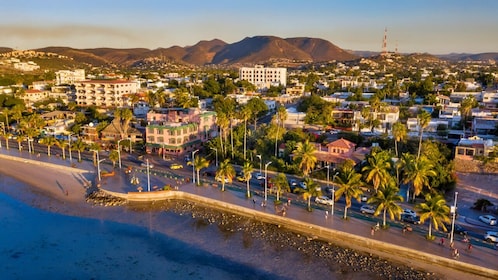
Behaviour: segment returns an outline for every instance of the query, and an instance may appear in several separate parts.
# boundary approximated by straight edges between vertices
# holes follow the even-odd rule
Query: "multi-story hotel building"
[[[218,135],[216,120],[216,113],[212,111],[202,111],[197,108],[184,109],[182,108],[162,108],[164,109],[151,111],[147,113],[146,142],[147,153],[152,153],[172,155],[178,156],[186,152],[190,152],[196,149],[200,143],[204,142]]]
[[[243,67],[239,69],[239,78],[242,80],[246,80],[252,84],[253,84],[259,89],[263,89],[268,88],[271,86],[277,86],[281,85],[285,87],[286,86],[287,72],[287,68],[266,68],[261,65],[256,65],[253,67]]]
[[[80,81],[75,83],[76,91],[76,104],[83,106],[89,106],[93,105],[101,107],[121,107],[127,104],[127,101],[124,95],[135,94],[137,91],[137,84],[136,82],[121,80],[90,80],[86,81]]]
[[[69,70],[62,70],[55,72],[56,78],[56,85],[69,84],[74,84],[78,81],[82,81],[85,80],[85,70],[83,69],[77,69],[73,71]]]

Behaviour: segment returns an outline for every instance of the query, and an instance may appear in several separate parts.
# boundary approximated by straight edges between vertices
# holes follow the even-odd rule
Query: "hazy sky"
[[[65,46],[77,48],[93,48],[102,47],[125,48],[143,47],[151,49],[193,45],[202,40],[220,39],[228,43],[238,42],[246,37],[261,35],[271,35],[284,38],[297,37],[312,37],[325,39],[344,49],[380,51],[385,27],[388,31],[388,49],[393,52],[397,44],[399,52],[426,52],[437,54],[456,52],[498,52],[498,0],[292,0],[134,0],[0,0],[1,13],[0,20],[0,46],[21,49],[27,49],[51,46]]]

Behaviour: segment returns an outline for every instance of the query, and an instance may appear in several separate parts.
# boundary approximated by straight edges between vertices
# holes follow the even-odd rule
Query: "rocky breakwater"
[[[249,246],[256,240],[261,240],[276,251],[291,250],[299,252],[304,259],[313,259],[324,263],[332,273],[339,275],[356,275],[357,273],[371,275],[371,279],[444,279],[444,277],[431,272],[421,271],[403,264],[385,260],[373,255],[349,249],[320,240],[312,236],[305,236],[282,228],[277,225],[268,224],[234,214],[218,211],[186,201],[165,201],[152,203],[131,203],[127,206],[138,211],[157,210],[173,212],[183,216],[187,215],[194,219],[194,224],[198,226],[215,225],[221,233],[227,236],[235,236],[239,232],[244,246]]]
[[[93,190],[87,194],[86,198],[86,202],[94,205],[107,206],[120,206],[125,205],[127,204],[127,200],[110,195],[101,190],[97,189],[98,190]]]

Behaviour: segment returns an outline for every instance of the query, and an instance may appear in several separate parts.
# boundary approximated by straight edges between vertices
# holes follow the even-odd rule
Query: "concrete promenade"
[[[397,227],[376,231],[373,236],[370,230],[374,223],[370,220],[356,219],[343,220],[337,211],[333,217],[328,209],[316,209],[312,212],[306,211],[303,207],[296,205],[294,201],[287,209],[285,218],[305,222],[320,227],[332,229],[354,235],[361,238],[374,240],[407,248],[453,260],[450,255],[449,247],[438,245],[439,239],[428,241],[421,233],[409,232],[404,233]],[[262,197],[255,195],[256,203],[251,199],[245,198],[245,192],[227,187],[227,191],[221,193],[219,184],[204,184],[200,187],[193,184],[184,183],[169,177],[151,175],[151,185],[162,186],[166,184],[179,185],[179,190],[185,192],[212,199],[236,205],[283,218],[280,212],[280,206],[275,208],[270,197],[265,208],[261,205]],[[455,246],[460,250],[460,257],[457,262],[465,263],[483,267],[493,270],[498,276],[498,251],[488,247],[475,246],[471,252],[465,251],[466,245],[457,239]],[[2,149],[0,154],[20,157],[26,160],[41,161],[66,167],[95,172],[96,168],[89,162],[77,163],[75,167],[71,167],[68,160],[63,160],[58,157],[51,157],[30,155],[16,151]],[[116,175],[111,177],[104,177],[102,183],[102,188],[112,191],[124,193],[134,191],[135,186],[131,185],[129,181],[129,174],[125,174],[123,170],[116,169]],[[408,258],[402,258],[401,262],[411,266],[412,261]],[[142,186],[145,179],[145,173],[136,173],[142,182]],[[106,166],[103,170],[110,170],[113,166]],[[366,248],[373,251],[377,248]],[[429,264],[426,269],[432,270]],[[73,158],[74,163],[77,160]]]

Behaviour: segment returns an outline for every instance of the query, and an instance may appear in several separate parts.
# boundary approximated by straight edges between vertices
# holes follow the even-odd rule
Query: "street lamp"
[[[210,149],[215,151],[215,158],[216,166],[218,166],[218,156],[217,149],[215,148],[210,147],[212,148]]]
[[[450,212],[453,214],[452,221],[452,225],[450,235],[450,245],[453,241],[454,235],[454,227],[456,215],[457,205],[457,200],[458,192],[455,192],[454,204],[455,205],[450,208]]]
[[[68,144],[69,152],[70,161],[72,164],[72,160],[71,147],[71,136],[74,134],[70,134],[69,133],[68,138],[69,146]]]
[[[128,138],[124,139],[118,140],[117,145],[118,145],[117,150],[118,150],[118,154],[119,168],[121,169],[122,166],[121,161],[120,145],[120,142],[125,140],[129,140],[131,138]],[[130,144],[130,148],[131,150],[131,146]],[[131,144],[131,139],[130,142]]]
[[[192,151],[192,159],[191,157],[192,163],[191,161],[192,165],[192,181],[195,185],[195,163],[194,165],[195,159],[195,153],[196,153],[200,150],[196,149],[198,150]]]
[[[148,192],[150,192],[150,170],[149,159],[146,159],[147,169],[147,182]]]
[[[265,192],[264,197],[265,203],[266,205],[267,197],[267,187],[268,183],[267,172],[267,168],[272,162],[270,161],[265,164]]]
[[[256,158],[257,156],[260,160],[260,168],[259,175],[262,175],[262,157],[260,154],[256,155]]]
[[[335,215],[334,214],[335,202],[335,178],[339,173],[340,172],[336,172],[333,176],[332,183],[333,188],[332,191],[332,201],[331,212],[331,216]]]

